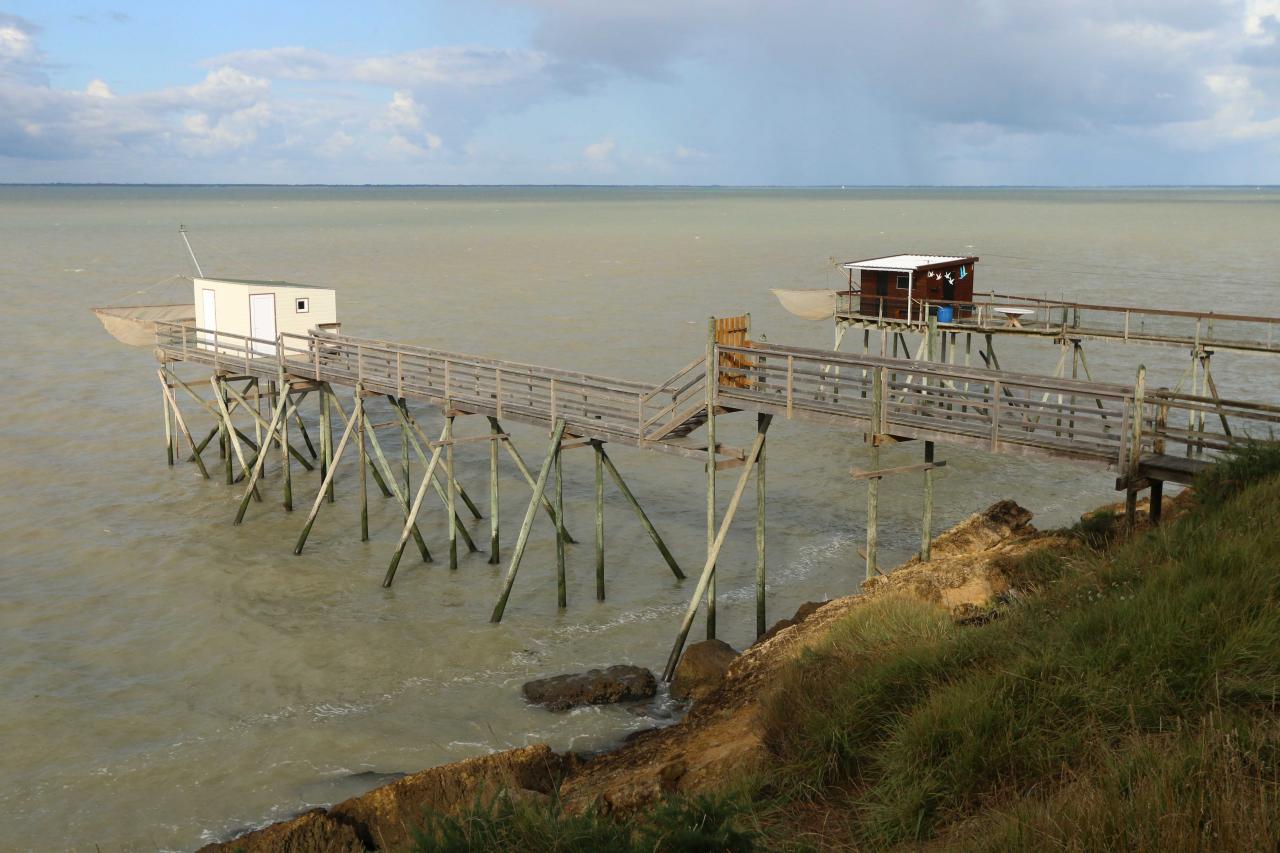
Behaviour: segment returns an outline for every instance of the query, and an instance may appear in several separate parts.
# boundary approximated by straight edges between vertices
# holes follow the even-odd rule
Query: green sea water
[[[233,528],[238,491],[164,463],[160,393],[150,352],[116,344],[88,311],[97,304],[191,299],[181,287],[148,285],[192,268],[176,229],[184,222],[207,274],[297,281],[336,288],[344,332],[657,382],[700,354],[708,316],[750,312],[755,333],[786,345],[831,346],[832,324],[799,320],[781,311],[768,289],[838,287],[844,279],[832,261],[901,252],[978,254],[978,288],[1131,305],[1280,316],[1280,191],[1271,189],[1141,190],[787,190],[516,188],[0,187],[0,348],[4,365],[0,444],[0,810],[6,849],[183,849],[364,790],[376,777],[542,740],[559,749],[594,750],[663,720],[668,711],[594,708],[556,715],[524,706],[518,688],[526,678],[625,661],[660,668],[693,584],[676,584],[620,496],[608,499],[608,601],[594,600],[591,456],[565,454],[567,520],[582,544],[569,547],[569,608],[556,610],[553,539],[540,517],[504,622],[486,622],[505,569],[469,554],[456,572],[407,558],[391,591],[378,585],[399,529],[394,505],[374,499],[371,542],[360,543],[354,478],[341,479],[301,558],[290,553],[303,519],[269,499]],[[782,422],[771,431],[768,506],[771,622],[805,601],[857,591],[866,491],[847,472],[866,463],[861,434]],[[1114,495],[1114,474],[940,446],[948,467],[936,482],[938,528],[1005,497],[1029,507],[1042,527],[1064,524]],[[699,463],[620,448],[611,453],[689,573],[705,550],[704,475]],[[754,524],[750,497],[719,562],[720,635],[740,649],[754,637]],[[1095,377],[1130,382],[1139,362],[1150,368],[1149,385],[1175,385],[1190,361],[1181,349],[1086,344]],[[919,546],[920,491],[903,478],[882,488],[881,561],[893,565]],[[1223,395],[1280,400],[1280,364],[1272,358],[1218,353],[1213,370]],[[1059,354],[1049,346],[1000,342],[1005,368],[1051,372]],[[501,517],[508,555],[528,493],[504,463]],[[459,479],[486,506],[487,451],[480,445],[459,446]],[[513,425],[514,438],[533,464],[541,459],[545,435]],[[722,420],[722,441],[745,444],[754,425],[747,416]],[[294,471],[298,504],[311,500],[318,477]],[[437,555],[446,534],[438,510],[424,529]],[[910,445],[888,451],[885,465],[917,461]],[[487,521],[474,522],[477,541],[487,542]]]

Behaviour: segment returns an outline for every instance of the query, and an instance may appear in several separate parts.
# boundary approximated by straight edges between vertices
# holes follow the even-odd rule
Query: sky
[[[0,182],[820,185],[1011,185],[1280,184],[1280,0],[557,0],[214,2],[0,0]]]

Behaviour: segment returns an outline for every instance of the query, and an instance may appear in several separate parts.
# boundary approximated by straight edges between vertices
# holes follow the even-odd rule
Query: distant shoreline
[[[684,189],[713,190],[828,190],[843,191],[878,190],[1047,190],[1064,191],[1149,190],[1234,190],[1247,191],[1280,190],[1280,184],[1171,184],[1041,185],[999,184],[995,185],[929,184],[815,184],[797,185],[775,184],[473,184],[355,183],[177,183],[151,182],[0,182],[0,187],[52,187],[71,188],[94,187],[159,188],[331,188],[379,189],[600,189],[657,190]]]

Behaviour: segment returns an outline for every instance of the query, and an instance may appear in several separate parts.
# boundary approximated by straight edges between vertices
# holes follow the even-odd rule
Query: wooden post
[[[601,445],[599,450],[601,461],[622,494],[634,511],[675,577],[679,579],[685,579],[684,574],[660,535],[627,484],[623,479],[608,453]]]
[[[349,419],[340,439],[320,490],[305,523],[304,527],[295,546],[294,553],[300,555],[322,505],[325,499],[326,493],[330,493],[337,465],[340,461],[345,447],[353,432],[356,425],[357,420],[354,416]]]
[[[217,407],[221,417],[220,424],[222,435],[227,436],[227,443],[234,449],[234,453],[246,477],[250,469],[247,463],[234,428],[226,401],[225,386],[225,381],[219,377],[210,377],[210,382]],[[235,481],[231,471],[231,453],[226,457],[227,479],[229,485]],[[261,497],[255,488],[253,492],[254,499],[260,501]]]
[[[278,392],[286,403],[285,415],[280,422],[280,437],[282,476],[282,505],[287,512],[292,512],[293,504],[289,433],[289,419],[288,415],[290,391],[290,386],[286,379],[282,368],[277,383]],[[262,446],[259,452],[263,453],[267,452],[268,446]],[[277,352],[282,348],[282,342],[279,342]]]
[[[403,408],[395,404],[393,399],[393,405],[402,421],[406,425],[411,429],[408,435],[410,445],[417,454],[422,464],[426,463],[427,457],[417,437],[430,446],[432,442],[408,413],[407,405]],[[457,515],[455,506],[454,516],[454,529],[462,538],[470,553],[479,551],[470,533]],[[449,497],[440,482],[440,472],[437,467],[432,486],[445,507],[449,505]],[[455,477],[453,481],[455,489],[461,489]],[[451,436],[448,441],[453,441]]]
[[[168,467],[173,467],[175,463],[176,449],[175,434],[169,409],[167,394],[162,392],[162,397],[166,454]],[[162,368],[161,377],[162,382],[167,382]]]
[[[536,481],[521,457],[512,440],[510,438],[501,442],[529,486],[533,488]],[[572,537],[552,506],[550,501],[544,494],[539,501],[552,522],[558,526],[567,544],[576,544],[576,540]]]
[[[924,502],[922,526],[921,561],[928,562],[931,558],[931,535],[933,508],[933,471],[931,467],[926,467],[923,473],[924,479]],[[933,441],[924,441],[924,460],[926,465],[930,466],[934,461],[935,447]]]
[[[361,542],[369,541],[369,516],[368,509],[367,476],[368,459],[366,441],[366,417],[362,387],[357,386],[353,415],[357,420],[359,483]]]
[[[491,622],[497,623],[501,621],[528,539],[534,516],[543,495],[554,459],[565,429],[564,420],[558,420],[553,429],[547,453],[540,470],[539,475],[533,486],[533,493],[524,517],[502,591],[491,615]]]
[[[1140,364],[1134,388],[1133,407],[1128,465],[1126,480],[1126,497],[1125,506],[1126,524],[1129,530],[1136,528],[1137,494],[1137,486],[1141,457],[1141,444],[1142,440],[1146,369]]]
[[[604,601],[606,596],[604,551],[605,547],[604,536],[604,491],[602,446],[599,441],[593,441],[595,500],[595,545],[596,597],[598,601]]]
[[[870,445],[870,470],[875,471],[880,469],[879,435],[884,419],[885,391],[887,368],[879,367],[874,370],[873,377],[871,423],[868,438]],[[865,577],[869,579],[879,573],[878,564],[878,509],[879,477],[868,478],[866,518],[866,560]]]
[[[321,453],[321,471],[322,481],[326,479],[330,468],[332,467],[333,451],[332,416],[330,398],[331,390],[326,383],[319,390],[320,425],[322,446]]]
[[[401,417],[401,475],[403,479],[403,488],[406,499],[412,487],[411,478],[411,466],[409,440],[409,426],[406,418]],[[396,400],[394,404],[402,414],[407,414],[407,403],[402,396]]]
[[[499,553],[499,541],[500,537],[499,520],[500,500],[498,468],[498,445],[500,441],[497,437],[501,432],[498,420],[494,417],[489,417],[491,437],[489,444],[490,488],[489,492],[490,504],[490,545],[489,564],[498,564],[500,560]]]
[[[756,636],[758,640],[766,632],[766,468],[765,457],[766,445],[763,436],[768,426],[768,415],[757,414],[757,434],[762,436],[756,463],[756,546],[757,554],[756,577]]]
[[[233,523],[238,525],[242,522],[258,479],[261,475],[265,462],[267,454],[260,450],[253,465],[248,481],[246,490],[242,498],[235,518]],[[282,396],[278,400],[266,432],[267,437],[272,436],[287,405],[287,399]]]
[[[673,676],[698,607],[714,573],[715,561],[727,535],[730,526],[764,442],[771,416],[763,415],[767,420],[761,424],[717,534],[683,618],[681,626],[664,671],[664,680],[670,681]]]
[[[444,445],[437,445],[425,467],[423,478],[417,492],[405,514],[406,521],[399,538],[397,546],[389,565],[382,584],[383,588],[391,588],[395,575],[409,537],[416,529],[416,520],[427,490],[434,481],[435,471],[443,450]]]
[[[188,428],[182,415],[172,388],[166,380],[165,372],[161,368],[158,373],[162,388],[173,414],[174,420],[192,452],[193,459],[201,473],[204,479],[211,479],[201,456],[201,450],[197,446]]]
[[[565,557],[565,544],[558,528],[555,533],[557,574],[557,602],[560,609],[567,608],[567,587]],[[557,516],[564,518],[562,459],[561,443],[556,443],[554,460],[555,472],[555,485],[554,500]]]
[[[229,416],[224,416],[219,425],[219,445],[220,457],[223,461],[225,481],[228,486],[234,484],[234,479],[229,420]],[[225,411],[227,397],[224,387],[225,380],[220,377],[211,377],[215,398],[219,407]]]
[[[445,502],[448,519],[449,563],[449,568],[455,571],[458,567],[458,558],[457,541],[459,525],[455,507],[454,470],[454,445],[452,441],[454,418],[451,414],[446,414],[444,434],[445,448],[445,469],[446,473],[445,496]],[[407,457],[408,447],[406,442],[405,452]],[[446,400],[446,406],[450,405]]]
[[[374,451],[375,457],[382,468],[384,477],[379,477],[377,466],[371,466],[376,481],[386,486],[399,504],[406,519],[410,518],[411,501],[407,491],[402,494],[393,471],[377,437],[376,428],[370,428],[367,432],[370,444]],[[433,561],[415,520],[410,530],[423,561],[428,563]],[[431,481],[434,485],[434,466],[430,469],[433,473]],[[394,577],[394,571],[389,572],[390,577]],[[384,580],[384,586],[389,586],[389,582]],[[421,460],[427,464],[425,455]],[[412,515],[416,520],[416,512]],[[394,561],[398,564],[399,557]]]
[[[705,389],[707,419],[706,423],[707,443],[706,536],[708,557],[711,554],[716,536],[716,388],[718,384],[718,360],[716,344],[716,319],[711,317],[708,326]],[[714,639],[716,635],[716,590],[715,567],[713,562],[706,588],[707,601],[706,632],[707,639]]]

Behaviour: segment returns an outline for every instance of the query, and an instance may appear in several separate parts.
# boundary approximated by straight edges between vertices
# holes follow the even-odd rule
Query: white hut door
[[[253,343],[253,348],[256,353],[267,355],[275,355],[274,343],[276,336],[275,294],[250,294],[251,324],[251,337],[255,339]]]
[[[202,328],[216,332],[217,328],[216,311],[216,299],[215,290],[204,288],[202,292],[202,305],[203,311]],[[213,342],[214,335],[203,333],[198,336],[201,342],[208,344]]]

